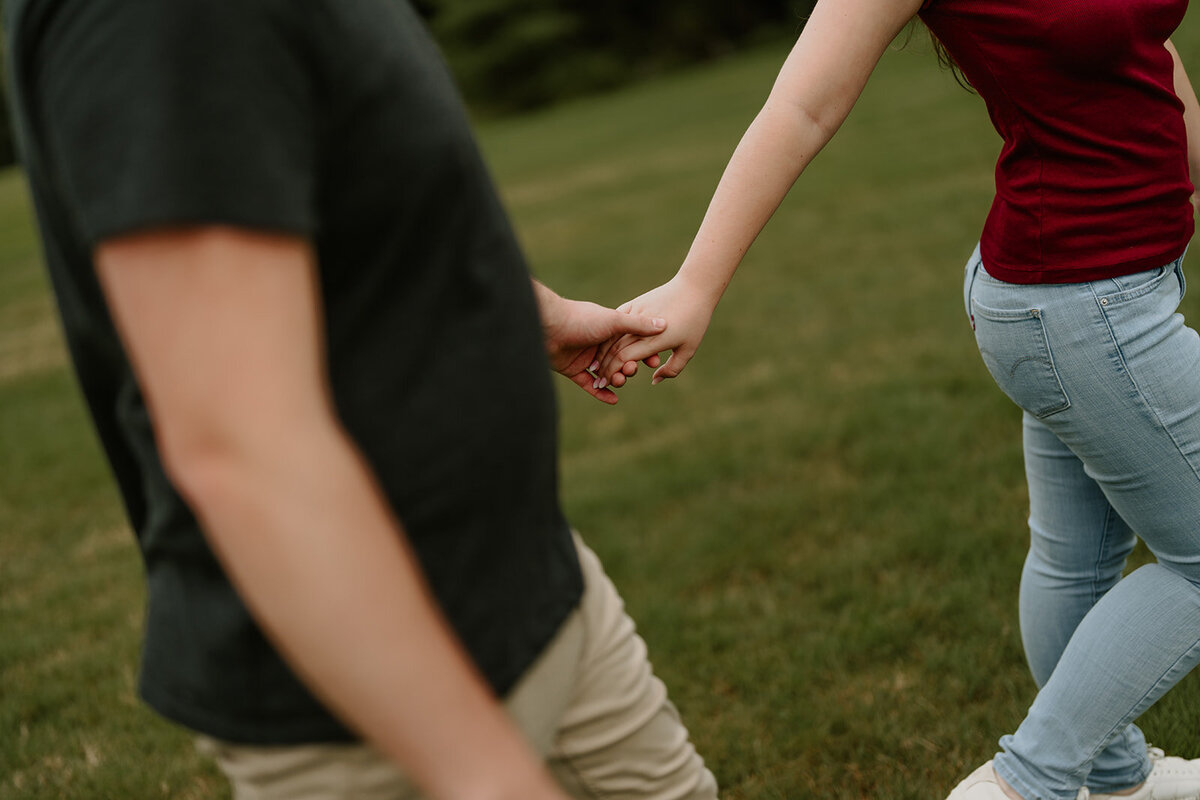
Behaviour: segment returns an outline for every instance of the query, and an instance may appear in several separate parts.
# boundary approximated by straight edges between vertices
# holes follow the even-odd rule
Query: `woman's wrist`
[[[722,277],[721,272],[710,268],[705,268],[696,264],[685,261],[676,274],[672,281],[688,294],[702,302],[707,303],[711,308],[715,308],[727,287],[730,277]]]

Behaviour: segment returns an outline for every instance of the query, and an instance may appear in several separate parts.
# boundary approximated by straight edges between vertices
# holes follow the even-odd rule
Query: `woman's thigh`
[[[1016,286],[996,280],[979,267],[969,282],[969,301],[979,348],[990,373],[1004,392],[1069,448],[1118,514],[1144,540],[1162,564],[1200,584],[1200,339],[1176,311],[1184,287],[1178,261],[1164,267],[1114,279],[1078,284]]]

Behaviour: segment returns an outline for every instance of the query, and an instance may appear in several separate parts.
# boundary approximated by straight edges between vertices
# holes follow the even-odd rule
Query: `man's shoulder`
[[[39,37],[52,31],[54,26],[68,27],[71,22],[96,26],[126,28],[131,24],[161,37],[174,31],[185,31],[196,37],[217,26],[228,28],[262,23],[283,24],[292,31],[307,19],[313,19],[314,3],[300,0],[169,0],[3,0],[3,22],[9,38]]]

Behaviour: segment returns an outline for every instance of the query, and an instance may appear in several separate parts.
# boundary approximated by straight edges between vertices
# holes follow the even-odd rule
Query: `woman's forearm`
[[[731,157],[679,272],[678,277],[697,287],[714,307],[720,298],[746,253],[804,169],[828,139],[831,132],[823,131],[814,119],[789,103],[768,101],[749,127]]]
[[[654,372],[654,382],[677,376],[700,346],[715,308],[746,253],[802,172],[839,128],[854,105],[885,48],[919,9],[922,0],[823,0],[817,3],[776,79],[768,100],[746,131],[730,159],[682,265],[670,281],[629,301],[621,308],[666,319],[669,327],[664,334],[639,338],[625,337],[611,343],[598,368],[604,379],[615,374],[620,366],[670,349],[671,358]]]
[[[796,45],[786,59],[766,103],[744,135],[727,166],[678,276],[701,288],[716,304],[748,249],[805,168],[836,133],[857,100],[884,49],[916,12],[921,0],[846,0],[817,3]]]

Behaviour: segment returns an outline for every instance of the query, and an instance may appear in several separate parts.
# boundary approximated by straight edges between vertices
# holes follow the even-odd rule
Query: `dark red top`
[[[1164,265],[1182,254],[1194,230],[1183,107],[1173,90],[1173,61],[1163,44],[1185,16],[1186,0],[929,0],[919,13],[985,101],[992,120],[1004,143],[996,168],[997,193],[981,237],[983,260],[989,272],[1001,280],[1017,283],[1066,283],[1102,279]]]

